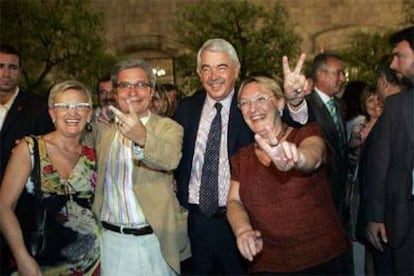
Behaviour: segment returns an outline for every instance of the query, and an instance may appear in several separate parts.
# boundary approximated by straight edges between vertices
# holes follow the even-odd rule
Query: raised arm
[[[284,80],[284,91],[288,109],[291,117],[294,121],[304,124],[308,121],[309,117],[308,112],[308,108],[304,97],[311,93],[311,90],[307,89],[310,84],[306,80],[305,75],[301,74],[302,68],[306,58],[306,55],[302,53],[299,58],[294,70],[291,70],[287,56],[283,56],[282,60]]]

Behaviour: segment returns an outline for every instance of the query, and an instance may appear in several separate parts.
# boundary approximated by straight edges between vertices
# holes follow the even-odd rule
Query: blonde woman
[[[285,275],[290,273],[321,274],[341,274],[341,268],[337,266],[336,258],[348,249],[348,241],[336,215],[325,167],[327,151],[320,127],[314,122],[300,128],[289,127],[280,119],[285,103],[283,91],[274,79],[264,76],[254,76],[243,81],[238,94],[238,101],[244,120],[255,135],[256,142],[241,149],[232,159],[231,184],[227,204],[227,215],[237,241],[239,251],[249,262],[249,273],[259,274],[264,273],[281,273]]]
[[[81,144],[81,137],[87,123],[91,120],[92,112],[92,105],[90,93],[82,84],[76,81],[65,81],[56,85],[50,90],[49,101],[49,112],[56,129],[46,135],[37,137],[40,161],[40,171],[42,202],[47,210],[45,238],[46,242],[46,248],[41,255],[35,258],[29,254],[24,242],[23,233],[26,229],[22,228],[14,211],[19,199],[23,194],[33,194],[33,184],[28,179],[33,166],[33,140],[29,137],[24,138],[15,148],[6,170],[0,191],[0,228],[10,247],[16,262],[16,272],[21,275],[97,275],[99,266],[99,252],[98,227],[94,215],[91,210],[94,194],[96,176],[95,169],[95,151],[91,148]],[[24,206],[25,202],[18,202]]]

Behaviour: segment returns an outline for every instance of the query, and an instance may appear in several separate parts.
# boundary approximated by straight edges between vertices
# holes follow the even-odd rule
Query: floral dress
[[[45,143],[42,137],[38,137],[40,164],[42,197],[48,213],[46,219],[46,233],[47,251],[36,260],[41,267],[43,275],[99,275],[99,228],[94,214],[92,210],[96,180],[95,153],[94,149],[84,146],[78,160],[67,179],[62,178],[54,167],[51,160],[47,154]],[[30,180],[26,185],[25,192],[33,194],[33,184]],[[33,152],[33,140],[29,137],[25,137],[26,142],[30,145],[31,152]]]

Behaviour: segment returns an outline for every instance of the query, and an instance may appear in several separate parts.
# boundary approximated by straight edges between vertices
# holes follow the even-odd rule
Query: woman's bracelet
[[[242,231],[236,235],[236,238],[238,238],[243,234],[248,232],[249,231],[254,231],[251,229],[246,229]]]

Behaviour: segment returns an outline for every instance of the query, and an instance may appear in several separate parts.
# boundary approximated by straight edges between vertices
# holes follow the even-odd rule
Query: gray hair
[[[316,75],[317,71],[323,69],[327,64],[329,59],[334,59],[338,60],[342,62],[344,60],[340,56],[332,52],[323,52],[325,53],[321,53],[314,57],[314,58],[311,71],[312,77],[315,81],[317,80],[317,76]]]
[[[199,50],[197,54],[197,72],[200,73],[201,67],[201,55],[204,51],[219,52],[224,52],[228,54],[231,62],[233,66],[237,66],[241,64],[238,58],[237,53],[235,49],[232,44],[225,40],[220,38],[216,38],[214,39],[210,39],[205,42]]]
[[[154,73],[153,73],[151,65],[147,62],[142,59],[129,59],[127,60],[123,60],[116,63],[113,68],[111,74],[111,81],[114,87],[118,86],[117,85],[119,72],[120,72],[127,69],[135,68],[139,68],[143,69],[146,73],[148,77],[151,87],[154,87],[156,80]]]
[[[70,89],[76,90],[82,92],[87,97],[88,101],[88,102],[92,107],[92,99],[90,90],[83,84],[81,82],[74,80],[68,80],[56,84],[51,88],[48,99],[48,105],[51,109],[56,102],[56,99],[66,91]]]

